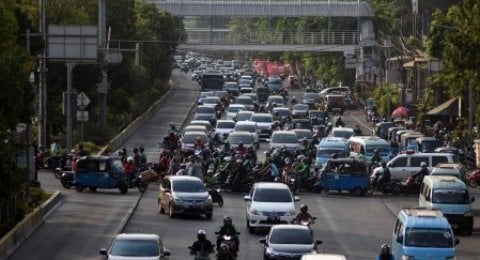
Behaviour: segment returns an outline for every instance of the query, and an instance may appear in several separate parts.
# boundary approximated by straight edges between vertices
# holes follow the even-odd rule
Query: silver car
[[[285,147],[288,151],[295,152],[299,149],[300,144],[299,143],[296,135],[295,132],[291,131],[274,131],[272,134],[270,141],[270,150],[277,149],[279,150]]]
[[[205,120],[209,121],[211,125],[215,125],[217,120],[216,117],[216,112],[214,107],[206,105],[201,105],[197,107],[194,118],[197,120]]]

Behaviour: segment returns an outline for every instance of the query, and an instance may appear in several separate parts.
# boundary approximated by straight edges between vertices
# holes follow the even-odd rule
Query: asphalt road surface
[[[45,223],[12,255],[11,259],[101,259],[98,253],[99,249],[108,245],[115,233],[126,219],[128,211],[134,207],[141,193],[131,189],[128,194],[122,195],[116,190],[102,190],[92,193],[87,190],[79,194],[73,189],[68,190],[63,188],[51,172],[41,172],[39,176],[44,188],[51,190],[60,189],[64,196],[60,203],[48,216]],[[396,215],[402,206],[416,206],[419,202],[417,197],[389,196],[378,195],[359,197],[354,197],[347,194],[327,193],[329,194],[300,193],[297,208],[303,203],[308,204],[312,215],[318,217],[313,227],[315,238],[324,241],[319,247],[320,252],[344,254],[350,259],[375,259],[382,243],[391,243],[391,235]],[[178,218],[173,219],[158,213],[157,202],[158,185],[151,184],[141,198],[136,209],[122,232],[135,232],[158,233],[163,239],[165,244],[172,252],[171,260],[193,259],[188,254],[187,248],[196,238],[196,232],[200,229],[206,230],[210,241],[215,242],[214,232],[221,224],[224,216],[231,216],[237,228],[241,233],[239,259],[262,259],[262,245],[257,241],[267,233],[249,234],[246,228],[245,215],[246,204],[241,193],[223,193],[225,203],[223,207],[215,206],[212,220],[206,220],[200,217]],[[123,145],[128,148],[141,145],[145,147],[150,160],[157,160],[159,151],[158,142],[167,129],[170,121],[180,124],[188,114],[197,94],[198,85],[190,80],[190,75],[174,71],[175,88],[165,102],[169,102],[158,113]],[[480,224],[476,216],[476,228],[472,236],[458,236],[461,241],[457,248],[457,259],[466,260],[480,259]],[[365,121],[362,111],[349,111],[342,117],[348,126],[360,125],[364,133],[368,133],[370,125]],[[480,189],[474,189],[471,193],[479,198]],[[259,157],[268,145],[262,142]],[[477,201],[474,205],[478,217],[479,207]],[[301,93],[290,93],[300,100]]]

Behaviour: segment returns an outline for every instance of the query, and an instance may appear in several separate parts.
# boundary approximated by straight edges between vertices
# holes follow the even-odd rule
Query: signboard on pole
[[[80,110],[83,110],[89,105],[90,101],[90,100],[86,94],[82,91],[82,92],[78,94],[77,99],[77,105]]]
[[[348,69],[355,69],[356,67],[356,58],[345,58],[345,68]]]
[[[88,111],[77,111],[77,121],[84,122],[84,121],[88,121],[89,119],[89,115]]]
[[[417,15],[418,13],[418,0],[412,0],[412,11],[414,15]]]

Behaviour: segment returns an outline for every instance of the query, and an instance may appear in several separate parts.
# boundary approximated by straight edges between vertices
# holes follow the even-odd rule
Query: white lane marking
[[[350,114],[352,118],[362,125],[366,128],[371,132],[373,129],[366,124],[361,121],[355,116],[354,116],[351,114]]]

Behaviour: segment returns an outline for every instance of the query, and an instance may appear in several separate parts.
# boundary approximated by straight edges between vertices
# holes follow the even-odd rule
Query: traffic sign
[[[82,92],[78,94],[77,101],[77,105],[80,110],[83,110],[89,105],[90,101],[90,100],[87,95],[83,92]]]
[[[88,121],[89,119],[89,115],[88,111],[77,111],[77,121]]]

